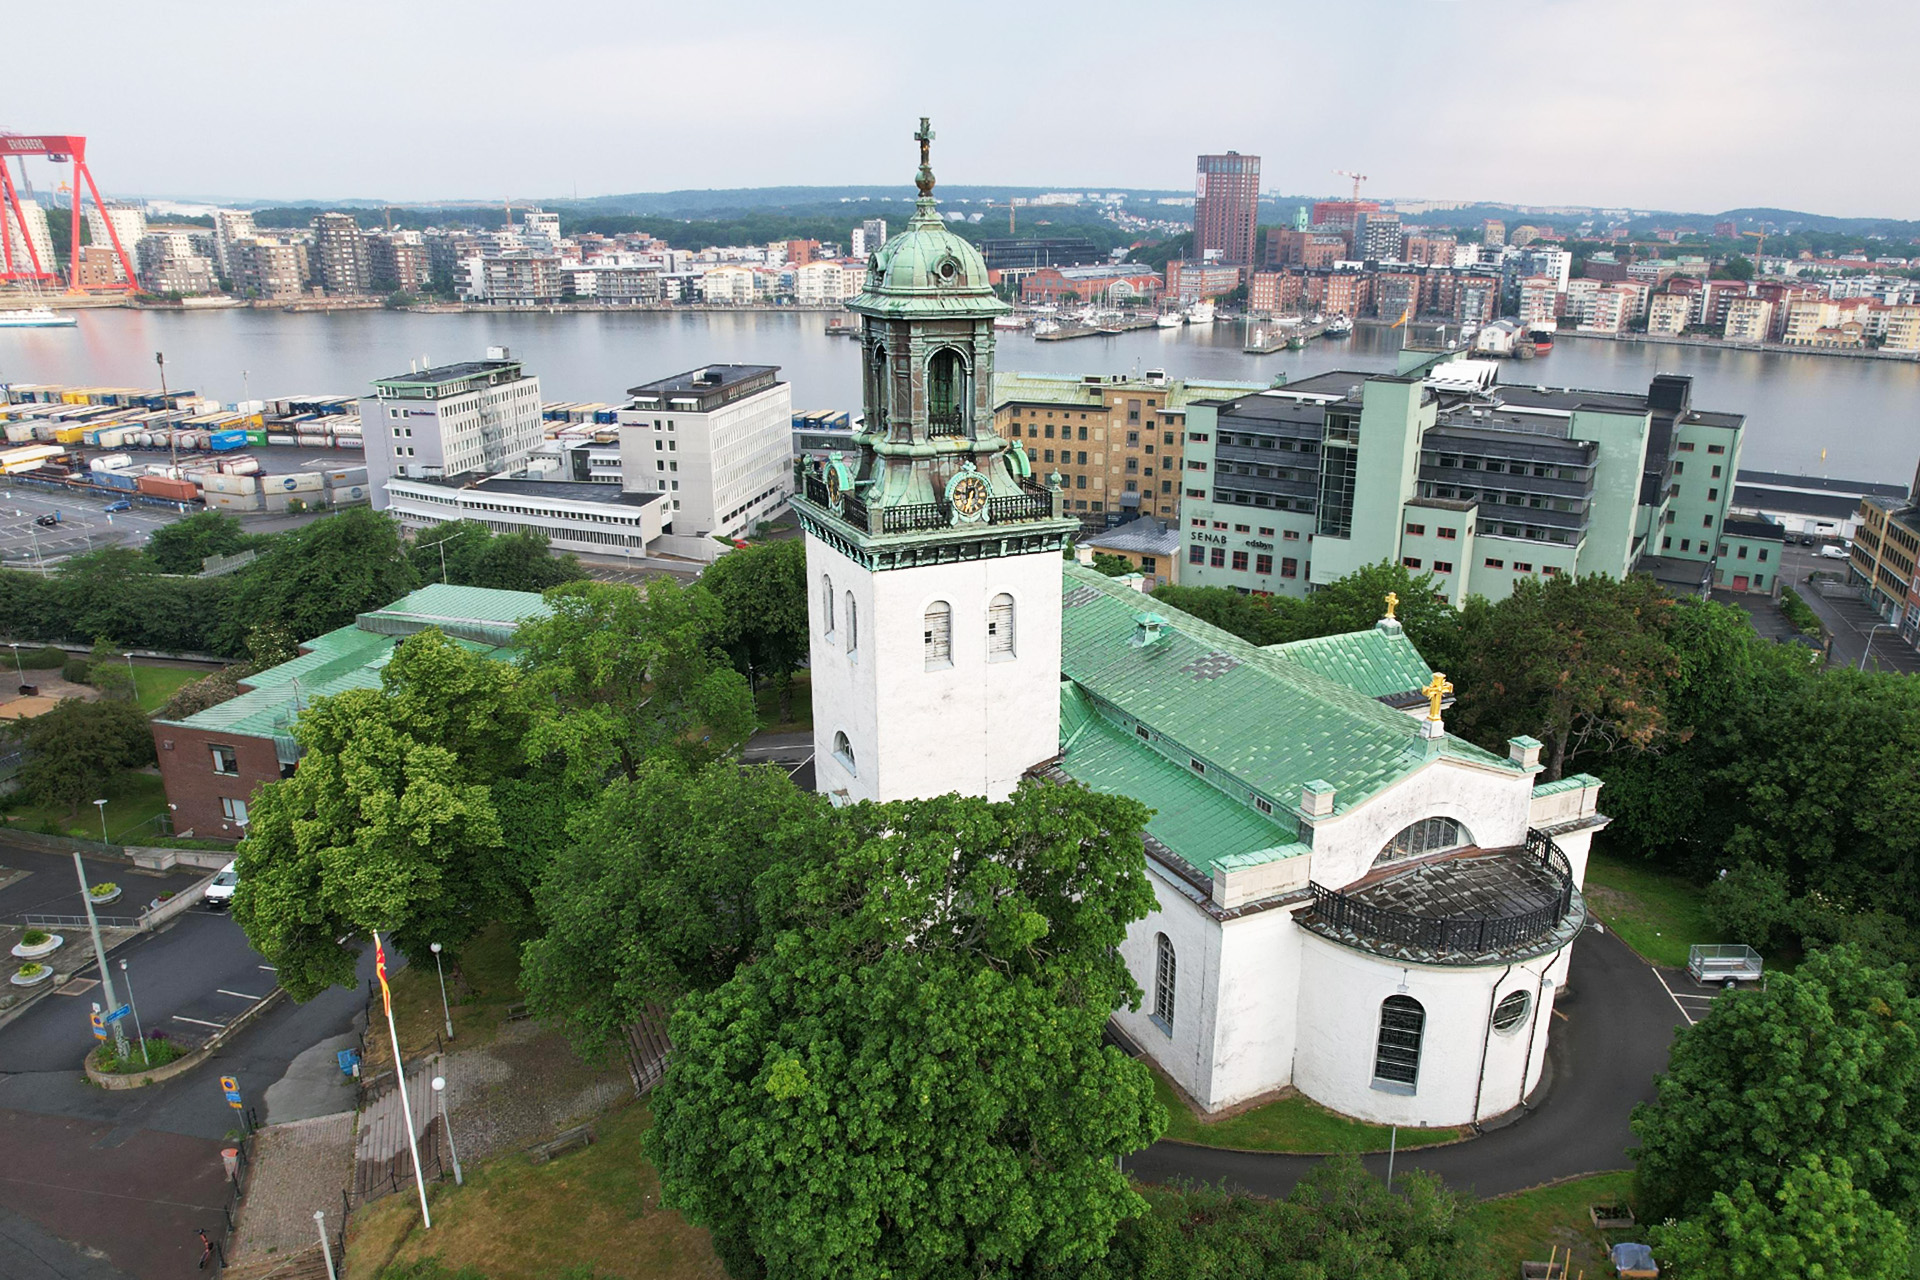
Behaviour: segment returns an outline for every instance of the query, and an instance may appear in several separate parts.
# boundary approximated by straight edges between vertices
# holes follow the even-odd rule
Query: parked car
[[[36,517],[35,524],[45,527],[53,527],[60,523],[60,517],[58,513],[52,513],[50,514],[44,514]]]
[[[1833,559],[1844,560],[1850,559],[1850,552],[1848,548],[1842,545],[1834,544],[1829,544],[1821,547],[1818,553],[1820,557]]]
[[[1810,546],[1814,545],[1814,538],[1810,535],[1802,534],[1798,540],[1800,546]]]
[[[127,500],[124,499],[113,502],[104,508],[105,513],[115,513],[129,511],[132,509],[132,503]]]
[[[204,891],[205,905],[210,909],[224,909],[230,907],[237,883],[236,863],[230,861],[214,878]]]

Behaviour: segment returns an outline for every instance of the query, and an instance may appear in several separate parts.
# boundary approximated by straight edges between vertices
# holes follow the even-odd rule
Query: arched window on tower
[[[846,635],[846,650],[850,655],[858,652],[859,638],[857,607],[853,594],[849,591],[845,595]]]
[[[833,755],[851,773],[857,775],[857,763],[848,737],[844,731],[836,731],[833,742]]]
[[[946,601],[936,601],[925,610],[923,644],[925,669],[930,671],[952,667],[951,644],[951,627],[952,615],[951,606]]]
[[[1013,597],[1006,593],[1000,593],[993,598],[989,605],[987,617],[987,645],[989,661],[1009,659],[1015,655],[1015,610]]]
[[[1471,844],[1472,837],[1465,827],[1453,818],[1431,817],[1410,824],[1395,835],[1383,848],[1375,860],[1375,866],[1424,856]]]
[[[1177,970],[1177,960],[1174,948],[1167,936],[1163,933],[1156,935],[1156,950],[1153,1011],[1151,1018],[1166,1034],[1172,1035],[1176,1008],[1175,993]]]
[[[1424,1033],[1425,1011],[1420,1002],[1408,996],[1395,994],[1382,1002],[1373,1076],[1373,1088],[1387,1092],[1411,1094],[1416,1092]]]
[[[968,403],[967,368],[964,358],[960,352],[950,347],[942,347],[929,358],[927,374],[928,420],[930,436],[965,435]]]
[[[833,638],[835,631],[836,600],[833,585],[829,575],[822,575],[822,611],[823,635],[829,639]]]
[[[869,424],[871,430],[886,431],[890,422],[890,373],[887,350],[884,344],[876,344],[873,349],[873,358],[868,372],[870,416],[875,420]]]

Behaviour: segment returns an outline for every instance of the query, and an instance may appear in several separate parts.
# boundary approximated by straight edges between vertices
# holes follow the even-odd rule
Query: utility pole
[[[172,407],[167,392],[165,374],[165,358],[163,352],[155,352],[155,359],[159,369],[163,407],[163,411],[170,411]],[[178,480],[177,438],[178,430],[176,426],[168,431],[170,455],[170,478]]]
[[[120,1007],[114,988],[80,852],[75,848],[73,856],[80,887],[80,892],[89,925],[103,992],[109,1014]],[[113,1024],[118,1052],[123,1061],[128,1051],[123,1028],[118,1020]]]

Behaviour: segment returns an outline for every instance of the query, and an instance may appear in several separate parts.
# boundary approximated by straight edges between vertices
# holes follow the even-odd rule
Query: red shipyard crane
[[[80,237],[83,185],[90,194],[124,273],[124,280],[105,287],[132,291],[136,288],[134,267],[112,221],[85,159],[87,138],[76,135],[40,135],[0,132],[0,219],[11,223],[25,249],[26,261],[16,260],[13,236],[0,236],[0,282],[57,280],[52,263],[41,263],[27,226],[22,206],[6,161],[10,159],[43,158],[58,164],[72,164],[72,207],[68,289],[71,293],[80,291]]]

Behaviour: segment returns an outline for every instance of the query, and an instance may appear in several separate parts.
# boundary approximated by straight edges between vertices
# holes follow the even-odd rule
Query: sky
[[[1920,104],[1920,83],[1897,67],[1920,33],[1920,6],[1896,0],[1338,0],[1209,0],[936,4],[475,0],[171,0],[163,5],[111,0],[103,6],[19,5],[11,15],[0,131],[87,134],[90,165],[106,194],[243,199],[532,199],[710,187],[910,183],[917,117],[934,118],[936,173],[947,182],[1090,189],[1122,186],[1191,189],[1195,154],[1232,149],[1263,157],[1263,188],[1278,195],[1334,195],[1348,188],[1335,169],[1366,172],[1368,196],[1711,211],[1765,205],[1845,216],[1920,218],[1920,167],[1906,163],[1904,130]]]

